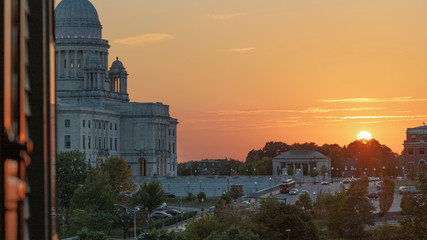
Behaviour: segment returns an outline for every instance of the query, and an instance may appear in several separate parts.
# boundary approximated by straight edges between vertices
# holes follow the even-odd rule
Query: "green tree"
[[[269,239],[273,240],[278,239],[284,239],[287,235],[286,229],[291,229],[290,236],[291,239],[301,239],[314,240],[319,239],[318,232],[315,225],[312,221],[311,216],[307,211],[304,211],[296,206],[278,202],[277,199],[269,198],[261,201],[261,205],[258,211],[253,214],[252,220],[253,226],[252,231],[260,236],[261,239]]]
[[[113,194],[111,190],[111,187],[108,182],[108,175],[102,172],[97,172],[95,176],[88,177],[82,187],[77,189],[71,200],[70,208],[71,216],[69,216],[70,221],[69,225],[72,232],[75,232],[83,227],[87,227],[91,231],[100,231],[106,233],[110,230],[112,221],[114,220],[113,209]]]
[[[320,173],[316,170],[312,168],[309,173],[310,176],[313,177],[313,182],[315,185],[316,181],[315,183],[315,179],[319,174]]]
[[[136,187],[134,183],[130,181],[131,176],[132,178],[132,173],[129,167],[127,162],[121,158],[117,157],[111,157],[104,162],[101,162],[99,170],[108,173],[109,179],[109,184],[111,185],[115,198],[119,196],[120,192],[127,191],[134,191]]]
[[[380,191],[379,196],[379,200],[380,214],[381,216],[385,214],[391,207],[394,199],[395,185],[394,181],[391,179],[387,177],[385,177],[382,186],[382,191]]]
[[[204,192],[200,192],[197,196],[198,201],[202,202],[202,198],[204,202],[205,199],[206,201],[206,194]]]
[[[327,167],[324,165],[323,164],[320,170],[320,172],[324,181],[325,177],[325,176],[328,171]]]
[[[397,240],[406,239],[406,237],[402,234],[402,230],[400,226],[390,225],[383,225],[385,226],[376,227],[376,228],[369,231],[369,240]]]
[[[88,228],[84,227],[84,228],[80,230],[77,234],[78,236],[77,240],[106,240],[111,239],[105,233],[97,231],[89,231]]]
[[[427,174],[425,171],[421,171],[418,177],[419,181],[418,192],[416,193],[409,193],[405,194],[401,201],[402,211],[406,214],[404,219],[400,222],[405,239],[411,240],[420,239],[426,239],[427,233]]]
[[[303,193],[305,194],[301,194],[299,197],[300,206],[304,208],[302,209],[308,209],[306,210],[312,209],[313,205],[312,199],[310,197],[308,193]]]
[[[240,199],[243,195],[244,197],[243,186],[244,185],[237,184],[232,184],[229,193],[231,198],[234,199]]]
[[[185,231],[184,234],[188,239],[197,240],[202,240],[209,236],[211,233],[216,232],[221,232],[225,230],[225,226],[222,225],[217,217],[213,216],[208,216],[206,217],[200,218],[199,220],[190,222],[187,226]]]
[[[78,187],[78,186],[83,184],[85,180],[88,175],[88,167],[85,161],[85,154],[75,150],[74,151],[64,152],[60,152],[57,156],[56,166],[57,182],[58,189],[57,192],[58,205],[64,208],[69,208],[71,198],[73,197],[74,192]]]
[[[149,183],[145,182],[141,185],[140,186],[139,190],[134,194],[134,201],[135,205],[140,205],[144,209],[150,214],[160,205],[166,200],[166,197],[162,186],[160,182],[156,180],[150,182]]]
[[[88,177],[82,187],[78,188],[75,192],[71,200],[70,209],[82,209],[88,211],[109,211],[113,209],[113,196],[112,189],[108,181],[108,175],[102,172],[98,172],[95,176]]]
[[[214,232],[204,239],[207,240],[259,240],[260,238],[255,234],[251,231],[246,229],[242,229],[241,227],[233,225],[222,233]]]
[[[374,208],[365,196],[366,194],[366,188],[361,187],[360,183],[356,182],[351,184],[351,186],[347,193],[343,192],[332,195],[322,197],[321,204],[325,205],[327,220],[327,224],[329,232],[336,237],[340,237],[348,239],[362,239],[366,238],[366,233],[364,230],[365,226],[374,224],[373,220],[374,216],[372,212]]]

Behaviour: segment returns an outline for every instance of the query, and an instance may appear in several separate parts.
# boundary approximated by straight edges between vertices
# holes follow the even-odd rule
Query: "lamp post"
[[[188,180],[187,185],[187,189],[188,195],[190,192],[190,187],[189,189],[190,182]]]
[[[257,181],[255,181],[255,190],[257,193]]]
[[[287,234],[288,238],[288,240],[290,240],[290,235],[291,229],[286,229]]]
[[[199,180],[200,186],[200,191],[198,192],[202,192],[202,189],[201,180]]]
[[[301,168],[298,169],[299,173],[299,179],[300,187],[302,185],[302,181],[301,178],[302,180],[302,175]]]
[[[254,177],[256,174],[256,168],[254,168]]]
[[[170,183],[168,181],[168,193],[170,193]]]
[[[270,182],[270,196],[272,196],[272,191],[271,186],[272,188],[271,184],[272,186],[272,178],[271,177],[269,178]]]
[[[313,195],[313,200],[315,201],[313,201],[315,205],[316,203],[316,193],[314,190]]]
[[[114,204],[112,205],[117,206],[123,208],[123,217],[124,235],[124,239],[126,239],[126,229],[125,225],[126,217],[126,210],[131,211],[133,212],[134,218],[134,238],[135,240],[137,239],[136,232],[136,212],[140,210],[139,206],[134,209],[131,208],[120,204]]]
[[[332,166],[331,168],[331,183],[333,183],[333,172],[334,168]]]

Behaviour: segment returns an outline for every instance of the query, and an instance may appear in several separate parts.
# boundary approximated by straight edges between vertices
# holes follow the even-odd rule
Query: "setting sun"
[[[360,139],[369,140],[372,138],[370,133],[366,131],[364,131],[360,132],[357,136],[357,140],[362,140]]]

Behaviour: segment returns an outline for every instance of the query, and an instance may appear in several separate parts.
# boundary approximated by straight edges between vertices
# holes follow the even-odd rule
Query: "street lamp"
[[[270,196],[272,196],[272,191],[271,187],[272,183],[272,178],[271,177],[269,178],[270,182]]]
[[[287,234],[288,238],[288,240],[290,240],[290,235],[291,229],[286,229]]]
[[[135,240],[137,239],[136,230],[136,212],[140,211],[140,209],[141,208],[137,207],[134,209],[131,208],[120,204],[114,204],[112,205],[117,206],[123,208],[123,212],[124,214],[123,218],[124,230],[124,239],[126,239],[125,223],[126,215],[126,210],[128,211],[132,211],[134,216],[134,238]]]
[[[257,193],[257,181],[255,181],[255,190]]]
[[[201,180],[199,180],[200,186],[200,191],[198,192],[202,192],[202,189]]]
[[[189,191],[187,191],[189,195],[190,191],[190,187],[189,189],[190,182],[188,180],[187,185],[187,189]]]
[[[314,201],[313,201],[315,205],[316,203],[316,192],[314,190],[313,195]]]

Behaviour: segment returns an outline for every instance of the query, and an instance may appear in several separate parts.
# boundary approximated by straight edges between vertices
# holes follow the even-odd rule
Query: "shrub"
[[[201,203],[202,199],[206,200],[206,194],[204,192],[200,192],[197,196],[198,201],[200,201]]]

